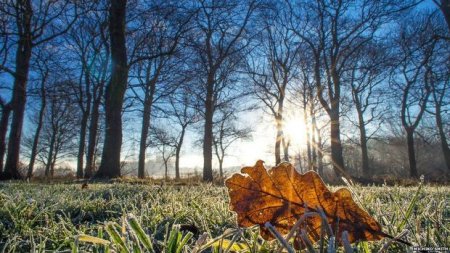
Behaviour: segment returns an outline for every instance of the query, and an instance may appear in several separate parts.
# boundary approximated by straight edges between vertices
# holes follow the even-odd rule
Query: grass
[[[257,228],[239,229],[236,224],[235,215],[228,210],[228,195],[225,187],[203,184],[192,185],[136,184],[118,182],[111,184],[100,183],[89,185],[88,189],[81,189],[81,184],[64,184],[6,183],[0,184],[0,252],[150,252],[227,252],[235,251],[258,252],[269,252],[281,250],[280,242],[265,242],[259,237]],[[415,245],[437,247],[450,246],[450,186],[400,187],[368,187],[354,186],[351,188],[355,200],[381,223],[386,233],[396,236],[406,229],[408,234],[402,238]],[[361,252],[378,251],[386,244],[387,239],[380,242],[360,243],[348,246]],[[388,248],[388,252],[405,252],[408,247],[393,242]],[[307,252],[320,251],[319,245],[315,245]],[[346,251],[343,247],[337,251]]]

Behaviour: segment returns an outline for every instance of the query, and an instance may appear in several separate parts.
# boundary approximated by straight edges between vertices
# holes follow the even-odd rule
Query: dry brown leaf
[[[382,228],[377,221],[353,201],[350,191],[344,188],[340,189],[335,192],[330,192],[318,174],[312,171],[300,175],[290,163],[283,163],[269,170],[264,169],[263,161],[258,161],[254,167],[245,167],[241,169],[242,174],[237,173],[231,176],[225,183],[228,189],[230,198],[230,208],[237,213],[238,225],[244,227],[259,225],[262,237],[267,240],[273,239],[272,234],[265,228],[264,223],[269,222],[282,234],[287,234],[299,218],[306,212],[313,212],[322,209],[326,216],[328,222],[339,240],[343,231],[348,231],[348,239],[350,243],[358,241],[374,241],[390,236],[382,232]],[[301,225],[299,229],[304,229],[312,242],[319,241],[321,232],[321,217],[316,215],[305,219],[305,223]]]

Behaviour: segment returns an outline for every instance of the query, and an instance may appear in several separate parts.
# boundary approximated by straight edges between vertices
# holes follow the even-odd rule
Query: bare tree
[[[394,88],[400,91],[401,97],[400,114],[401,122],[406,134],[408,150],[409,168],[409,172],[411,177],[417,178],[418,176],[414,143],[414,133],[420,122],[426,109],[429,97],[431,93],[430,79],[432,74],[431,70],[430,61],[435,51],[437,40],[433,33],[433,27],[431,21],[430,16],[425,14],[415,14],[414,18],[406,19],[400,25],[400,30],[396,39],[397,52],[399,61],[391,79],[391,82]],[[416,22],[419,18],[423,22]]]
[[[200,119],[198,111],[195,107],[195,101],[193,101],[194,98],[191,94],[192,91],[189,89],[188,85],[183,85],[177,89],[174,95],[169,98],[170,106],[170,111],[167,113],[174,123],[179,126],[179,133],[176,138],[175,153],[175,179],[178,180],[180,179],[180,170],[181,152],[186,134],[187,128],[191,125],[197,123]]]
[[[170,69],[166,59],[154,59],[156,60],[135,64],[134,72],[139,83],[130,85],[135,97],[143,106],[140,141],[139,148],[138,171],[138,178],[145,178],[145,160],[148,143],[149,132],[151,124],[151,117],[154,103],[158,102],[162,98],[168,95],[175,90],[175,87],[170,87],[165,81],[163,76],[168,74],[167,70]]]
[[[293,91],[295,95],[291,100],[293,104],[298,105],[300,102],[300,107],[303,111],[303,119],[306,127],[305,134],[308,169],[313,170],[319,173],[319,175],[323,176],[324,162],[323,162],[325,150],[325,144],[326,138],[322,137],[327,129],[328,123],[323,119],[326,113],[321,106],[316,95],[317,90],[314,81],[313,71],[311,71],[311,67],[308,63],[308,60],[303,58],[300,64],[300,73],[298,82]]]
[[[389,19],[392,15],[415,5],[415,2],[407,1],[400,3],[396,1],[383,2],[366,0],[355,3],[349,0],[337,1],[320,0],[315,2],[307,1],[299,1],[298,5],[290,5],[293,16],[291,23],[292,30],[308,45],[308,49],[305,53],[310,54],[314,71],[314,80],[317,90],[317,97],[330,118],[331,122],[330,132],[331,144],[331,158],[335,172],[339,175],[352,178],[345,169],[341,141],[341,104],[342,76],[348,63],[352,61],[355,52],[368,42],[372,40],[375,35]]]
[[[351,116],[348,117],[350,122],[358,127],[359,131],[359,143],[361,151],[362,176],[366,179],[371,178],[372,172],[369,166],[369,158],[368,143],[375,133],[379,130],[383,115],[386,111],[386,107],[382,107],[382,103],[386,96],[384,82],[387,78],[388,71],[389,67],[388,62],[392,61],[385,52],[389,51],[386,46],[380,43],[372,42],[368,42],[356,52],[353,58],[353,62],[348,64],[348,70],[343,76],[344,82],[349,84],[351,92],[352,102],[357,114],[357,120],[352,120]],[[367,129],[372,124],[372,130]]]
[[[79,145],[77,159],[77,177],[79,178],[92,176],[92,165],[93,149],[95,145],[96,133],[98,126],[98,114],[101,99],[106,80],[108,77],[107,72],[109,65],[109,44],[107,40],[107,17],[106,6],[101,2],[88,5],[89,11],[80,19],[77,22],[65,37],[67,43],[66,50],[72,53],[68,58],[75,62],[78,70],[79,80],[76,86],[72,87],[73,91],[76,96],[76,100],[82,114],[80,122]],[[86,171],[83,173],[85,152],[86,154]],[[88,139],[88,147],[86,152],[86,139]]]
[[[5,34],[6,38],[12,37],[7,43],[13,43],[5,46],[8,50],[15,47],[16,51],[14,63],[9,64],[2,55],[3,61],[0,65],[0,69],[10,74],[14,80],[11,104],[12,108],[12,118],[8,143],[8,151],[5,169],[0,178],[7,179],[20,179],[21,176],[18,170],[19,160],[20,146],[27,94],[27,86],[30,63],[33,48],[39,45],[50,41],[65,33],[72,25],[75,21],[78,15],[77,10],[77,5],[70,1],[57,2],[53,1],[41,1],[21,0],[19,1],[3,1],[0,5],[0,12],[2,16],[6,16],[5,20],[12,23],[7,26],[12,29]]]
[[[55,54],[55,52],[48,52],[48,50],[42,49],[36,50],[35,65],[34,63],[36,69],[39,74],[38,81],[40,84],[36,91],[37,95],[40,100],[40,105],[37,118],[36,119],[36,127],[32,144],[30,158],[28,166],[27,177],[28,179],[32,177],[35,163],[38,152],[38,146],[42,128],[44,120],[44,115],[46,110],[47,102],[47,88],[49,80],[51,64],[51,55]],[[56,72],[60,70],[52,69]]]
[[[144,178],[146,149],[148,145],[148,140],[149,130],[151,126],[151,116],[154,103],[173,92],[177,86],[170,79],[177,78],[173,71],[180,65],[180,61],[176,58],[179,50],[178,46],[183,35],[189,28],[187,25],[192,15],[189,12],[183,13],[181,9],[171,4],[160,4],[148,7],[150,8],[141,14],[143,28],[136,32],[136,41],[135,46],[132,51],[132,59],[133,65],[131,69],[131,75],[138,81],[137,84],[132,84],[131,88],[134,94],[134,98],[142,104],[142,119],[139,149],[138,168],[138,178]]]
[[[161,71],[167,56],[171,55],[174,51],[189,19],[182,19],[175,28],[176,32],[174,37],[170,37],[166,32],[167,31],[163,20],[170,17],[174,10],[170,8],[169,12],[163,12],[163,17],[160,21],[155,23],[151,30],[139,35],[140,29],[145,28],[149,25],[151,15],[148,13],[141,13],[133,16],[139,18],[140,14],[149,16],[144,21],[132,19],[129,24],[136,40],[130,40],[133,44],[131,47],[129,61],[127,58],[125,23],[127,0],[112,2],[110,10],[109,21],[109,31],[111,43],[111,51],[113,67],[110,81],[106,91],[105,113],[106,119],[106,129],[102,155],[102,161],[96,177],[116,177],[120,176],[120,153],[122,142],[122,119],[121,115],[128,78],[128,70],[137,64],[141,64],[143,71],[142,72],[148,92],[146,107],[148,111],[144,113],[143,123],[149,126],[151,102],[153,102],[150,95],[153,85],[158,80],[159,74],[151,76]],[[140,164],[145,163],[145,151],[146,145],[141,145]],[[129,2],[133,5],[131,10],[134,15],[138,7],[147,8],[144,6],[134,5],[138,2]],[[141,139],[145,137],[146,128],[144,125],[143,129],[144,133]],[[151,43],[158,43],[154,48]],[[165,47],[168,41],[172,42]],[[141,143],[146,144],[146,139]]]
[[[38,155],[45,166],[45,177],[53,177],[55,166],[58,160],[66,155],[71,154],[74,152],[77,146],[74,140],[78,131],[77,127],[79,122],[78,115],[78,111],[73,98],[70,93],[68,94],[67,92],[73,84],[69,81],[65,81],[51,85],[54,87],[50,90],[47,90],[47,105],[44,109],[46,110],[43,120],[41,141]]]
[[[319,147],[317,144],[317,137],[316,132],[317,124],[316,120],[317,110],[321,110],[320,105],[315,95],[315,88],[313,76],[313,72],[310,67],[307,60],[303,59],[300,64],[298,80],[292,90],[294,94],[293,98],[290,99],[293,104],[303,109],[303,120],[306,126],[305,131],[306,149],[308,169],[317,171],[318,167],[317,162],[317,156]]]
[[[445,124],[444,117],[442,116],[444,107],[449,105],[450,102],[445,99],[449,97],[450,83],[449,77],[450,75],[448,71],[445,75],[440,77],[443,79],[433,80],[431,82],[434,87],[432,94],[434,105],[434,112],[436,121],[436,125],[438,129],[439,139],[440,137],[442,151],[448,170],[450,170],[450,149],[445,128]],[[434,82],[439,82],[440,84],[437,88]]]
[[[169,179],[168,172],[169,162],[176,154],[176,144],[177,140],[175,136],[165,128],[157,127],[152,127],[150,134],[151,142],[152,146],[156,148],[159,152],[163,160],[165,172],[164,174],[167,181]]]
[[[126,19],[127,0],[112,1],[109,11],[109,30],[112,66],[111,71],[111,78],[106,88],[105,115],[105,125],[106,129],[101,162],[99,169],[94,177],[101,178],[111,178],[120,176],[120,163],[122,140],[122,109],[125,91],[127,87],[128,75],[127,55],[125,29]]]
[[[219,163],[219,173],[221,182],[224,179],[223,164],[228,151],[232,144],[239,140],[247,140],[251,138],[252,129],[244,127],[239,127],[236,122],[238,118],[235,108],[231,107],[227,108],[222,108],[219,113],[218,121],[215,125],[214,138],[213,145],[214,143],[215,154]]]
[[[88,133],[89,134],[86,155],[86,165],[84,173],[84,178],[89,178],[94,175],[95,163],[95,158],[99,136],[98,132],[100,123],[100,106],[102,105],[106,83],[111,79],[108,70],[111,65],[110,46],[108,39],[107,22],[104,20],[100,23],[98,37],[98,43],[94,50],[100,51],[96,58],[97,62],[95,65],[96,69],[95,73],[89,72],[90,81],[92,84],[92,105],[90,111],[90,115]]]
[[[251,78],[255,86],[255,94],[259,100],[261,100],[269,112],[274,118],[277,131],[275,139],[275,163],[278,164],[282,161],[281,156],[281,149],[283,144],[284,160],[289,162],[289,152],[288,154],[289,141],[284,135],[284,113],[288,86],[293,81],[297,74],[298,58],[300,48],[297,37],[287,25],[287,20],[288,16],[282,5],[278,9],[268,11],[260,17],[265,27],[258,40],[259,47],[255,50],[255,57],[250,60],[248,70]]]
[[[429,82],[431,89],[432,103],[427,111],[431,114],[435,116],[435,121],[437,130],[441,145],[442,152],[445,160],[447,169],[450,170],[450,150],[448,140],[447,141],[448,131],[445,127],[446,123],[445,113],[449,111],[450,101],[448,98],[450,97],[450,51],[448,41],[442,40],[438,40],[435,47],[435,51],[430,59],[429,67],[430,69],[430,77]],[[448,37],[450,30],[446,29],[443,24],[442,19],[439,15],[432,15],[430,23],[433,27],[433,36],[440,38],[441,37]],[[447,9],[450,8],[448,0],[447,2]],[[443,4],[446,1],[442,1]]]
[[[212,165],[213,151],[213,124],[214,114],[220,98],[229,86],[229,82],[223,82],[221,79],[225,78],[223,74],[233,72],[241,61],[243,52],[248,46],[251,40],[251,31],[247,29],[255,11],[258,6],[256,1],[251,0],[243,1],[234,0],[225,2],[221,1],[200,0],[196,1],[199,11],[195,18],[195,24],[196,28],[192,33],[192,47],[198,58],[196,63],[197,71],[201,76],[199,82],[202,87],[201,94],[205,94],[200,99],[203,103],[204,128],[203,139],[203,156],[204,160],[203,169],[203,181],[213,181]]]

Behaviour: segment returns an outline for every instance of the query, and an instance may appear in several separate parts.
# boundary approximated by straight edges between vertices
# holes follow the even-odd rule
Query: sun
[[[305,133],[307,129],[306,125],[302,117],[298,117],[300,116],[298,115],[295,117],[289,118],[288,117],[284,123],[284,133],[286,137],[290,140],[291,146],[296,146],[300,147],[305,146],[307,142],[306,138]]]

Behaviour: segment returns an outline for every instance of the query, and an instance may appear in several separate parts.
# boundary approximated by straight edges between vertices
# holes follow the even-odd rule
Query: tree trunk
[[[331,143],[331,158],[333,166],[335,173],[339,176],[343,176],[348,178],[352,178],[346,173],[345,169],[343,155],[343,151],[342,144],[340,138],[340,128],[339,113],[339,109],[335,110],[332,110],[330,117],[331,121],[330,131]]]
[[[323,177],[323,157],[322,142],[322,138],[320,134],[320,130],[318,129],[317,125],[314,120],[314,125],[313,123],[314,129],[314,133],[316,134],[317,138],[316,146],[315,147],[317,151],[317,170],[319,175]]]
[[[51,137],[49,153],[48,154],[47,161],[45,169],[45,177],[53,176],[53,174],[49,174],[52,172],[50,170],[52,166],[53,160],[54,146],[55,148],[56,134],[58,133],[53,132]]]
[[[168,159],[164,159],[165,174],[165,180],[167,181],[169,179],[168,174]]]
[[[125,91],[126,91],[128,75],[126,44],[125,31],[126,9],[127,0],[111,1],[109,20],[109,26],[111,46],[111,53],[112,65],[111,79],[106,90],[105,115],[105,137],[102,155],[102,159],[100,167],[96,175],[97,178],[111,178],[120,177],[121,174],[120,169],[121,165],[120,162],[122,139],[122,109]]]
[[[362,167],[362,173],[364,178],[367,179],[371,177],[371,172],[369,166],[369,160],[367,142],[367,137],[365,125],[366,124],[364,118],[363,112],[361,109],[361,105],[358,98],[356,94],[354,95],[356,110],[357,108],[359,130],[360,134],[361,159]]]
[[[8,152],[4,171],[2,175],[2,179],[21,179],[22,177],[19,172],[19,162],[20,148],[26,101],[26,95],[29,70],[30,60],[32,52],[32,48],[31,19],[33,15],[32,5],[30,0],[22,1],[22,6],[19,7],[23,12],[21,16],[17,21],[22,30],[17,47],[15,63],[15,73],[12,100],[12,104],[13,112],[8,143]]]
[[[283,116],[284,104],[284,93],[281,93],[278,102],[278,109],[276,117],[275,115],[277,133],[276,137],[275,148],[275,155],[276,165],[278,165],[281,161],[281,157],[280,153],[281,149],[281,145],[283,144],[284,159],[287,161],[289,160],[288,147],[289,146],[285,144],[285,138],[283,130],[284,130],[284,120]]]
[[[320,134],[318,134],[318,138],[317,155],[317,170],[319,175],[323,177],[324,176],[323,169],[323,151],[321,145],[322,140]]]
[[[138,168],[138,178],[145,178],[145,161],[147,144],[148,132],[149,132],[153,100],[156,86],[155,82],[150,85],[150,91],[146,92],[144,100],[143,117],[142,123],[140,143],[139,151]]]
[[[55,148],[53,156],[51,165],[50,170],[51,178],[54,178],[55,167],[56,161],[58,154],[59,147],[55,147]],[[59,144],[59,140],[57,145],[58,146]]]
[[[289,162],[290,158],[289,160],[289,149],[290,143],[289,139],[288,141],[284,135],[282,139],[283,149],[283,154],[284,162]]]
[[[224,179],[223,166],[223,162],[224,160],[222,156],[222,159],[217,160],[219,161],[219,169],[220,181],[222,182]]]
[[[307,158],[308,170],[312,170],[314,169],[312,159],[311,141],[310,140],[309,126],[307,116],[307,111],[306,109],[307,103],[304,103],[303,114],[304,112],[304,122],[306,127],[305,128],[305,135],[307,150]]]
[[[151,109],[149,108],[152,106],[147,106],[145,102],[144,107],[142,125],[141,129],[140,144],[139,149],[138,170],[138,178],[144,179],[145,175],[145,160],[147,144],[147,140],[150,124],[150,113]]]
[[[180,157],[181,149],[183,144],[186,127],[187,126],[182,126],[181,134],[176,147],[176,151],[175,158],[176,158],[175,163],[175,178],[176,180],[180,180]]]
[[[53,159],[50,167],[50,177],[53,178],[54,178],[54,173],[55,169],[54,171],[55,165],[55,159]]]
[[[438,128],[440,140],[441,141],[442,153],[443,153],[447,168],[450,172],[450,149],[447,141],[445,132],[443,128],[442,116],[441,115],[441,109],[440,105],[436,105],[435,109],[436,119],[436,124]]]
[[[9,121],[9,117],[11,110],[11,108],[9,104],[3,106],[2,115],[0,122],[0,175],[2,174],[3,168],[3,160],[6,149],[6,137],[8,126]]]
[[[90,70],[83,63],[83,67],[85,70],[85,89],[86,103],[87,104],[83,105],[83,97],[80,93],[80,99],[79,103],[82,113],[80,128],[80,133],[78,150],[77,163],[77,175],[76,173],[77,178],[83,178],[84,174],[83,172],[86,141],[87,127],[90,114],[92,97],[90,91],[91,87]]]
[[[2,177],[4,179],[21,179],[22,177],[19,172],[19,164],[20,146],[22,131],[24,117],[26,98],[26,86],[27,78],[17,77],[15,80],[13,95],[13,114],[11,124],[9,137],[8,142],[8,150],[6,162],[4,171]],[[26,70],[28,73],[28,65]]]
[[[90,103],[89,99],[86,106],[86,110],[83,112],[80,127],[80,132],[79,143],[77,161],[77,178],[83,178],[84,155],[86,143],[86,139],[87,125],[90,112]]]
[[[275,144],[275,164],[277,165],[281,163],[281,145],[283,136],[282,121],[282,116],[278,115],[275,117],[276,121],[276,131],[277,129]]]
[[[360,125],[359,127],[360,129],[360,138],[362,166],[363,177],[367,179],[371,177],[371,172],[369,166],[369,160],[367,143],[366,130],[364,125]]]
[[[316,118],[313,106],[313,104],[311,104],[310,107],[310,113],[311,121],[310,128],[311,143],[310,141],[311,152],[312,166],[312,170],[318,172],[317,155],[318,146],[318,142],[316,138],[316,132],[318,132],[317,127]]]
[[[52,154],[50,152],[53,152],[53,147],[50,147],[50,150],[48,155],[47,157],[47,161],[45,169],[44,175],[47,179],[50,175],[51,160],[51,156]]]
[[[92,107],[91,120],[90,118],[89,130],[88,145],[86,159],[85,178],[89,178],[93,176],[94,168],[94,161],[95,151],[97,144],[97,137],[99,117],[99,113],[101,98],[102,94],[100,94],[98,98],[95,98]]]
[[[203,181],[209,182],[213,182],[212,160],[213,154],[212,150],[213,142],[213,126],[214,104],[214,75],[209,73],[207,83],[207,90],[205,102],[205,123],[204,127],[203,150],[204,163],[203,170]]]
[[[417,166],[416,161],[415,155],[414,138],[414,128],[408,128],[406,129],[407,137],[408,155],[410,171],[410,177],[414,178],[418,178]]]
[[[41,88],[41,94],[42,98],[41,103],[41,107],[39,112],[38,121],[33,141],[30,160],[28,168],[27,177],[27,178],[31,178],[33,173],[35,161],[37,155],[37,151],[39,140],[40,134],[42,127],[43,123],[43,119],[46,107],[46,97],[45,88],[43,85]]]

